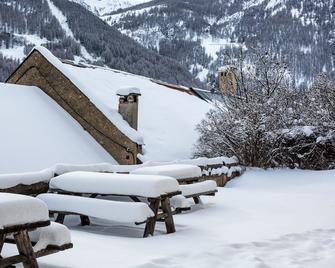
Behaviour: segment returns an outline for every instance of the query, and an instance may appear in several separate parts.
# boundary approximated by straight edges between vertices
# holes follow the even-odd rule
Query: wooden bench
[[[52,254],[58,251],[64,250],[72,247],[71,239],[66,239],[66,243],[58,244],[49,244],[45,239],[52,230],[59,230],[59,228],[49,228],[50,224],[48,212],[46,205],[40,200],[31,197],[14,194],[4,193],[0,193],[0,213],[1,217],[0,224],[0,254],[1,254],[4,243],[15,243],[17,247],[19,254],[10,257],[0,258],[0,267],[7,267],[15,264],[22,263],[24,267],[34,268],[39,266],[38,265],[36,258]],[[37,231],[43,232],[44,241],[39,241],[38,237],[35,231],[35,238],[37,238],[34,242],[31,241],[29,232],[33,231],[38,228],[46,229]],[[35,252],[33,246],[34,245],[39,243]]]
[[[146,237],[154,234],[155,226],[157,221],[164,221],[166,227],[167,233],[171,233],[175,232],[175,228],[173,215],[183,210],[190,209],[185,207],[171,210],[170,198],[181,194],[178,182],[173,178],[165,176],[132,175],[126,174],[95,173],[93,172],[70,172],[54,178],[50,182],[50,191],[54,193],[65,195],[70,195],[85,198],[83,202],[90,202],[97,201],[95,209],[99,204],[110,208],[112,214],[118,203],[125,203],[123,211],[125,213],[140,206],[143,210],[145,205],[151,209],[152,215],[144,214],[147,217],[140,220],[134,218],[136,224],[146,223],[145,231],[143,236]],[[88,211],[79,210],[80,201],[77,201],[76,206],[64,211],[62,207],[52,208],[48,208],[53,212],[58,212],[57,221],[63,222],[65,215],[70,214],[80,215],[82,225],[86,225],[90,223],[89,217],[99,217],[96,212],[89,215]],[[117,204],[111,203],[116,201],[97,199],[99,200],[89,200],[98,197],[103,198],[110,196],[122,196],[127,197],[133,202],[117,202]],[[108,214],[100,215],[100,218],[109,219],[115,221],[121,221],[118,218]],[[44,197],[46,196],[41,194],[43,200],[49,203]]]
[[[186,164],[174,164],[170,165],[154,166],[143,167],[133,170],[130,174],[139,174],[172,176],[179,182],[182,195],[188,198],[192,198],[196,204],[200,204],[200,196],[215,196],[217,189],[216,190],[217,185],[216,182],[211,180],[205,181],[202,180],[202,174],[201,170],[198,166]]]
[[[209,181],[204,181],[198,182],[191,184],[180,185],[180,188],[182,192],[182,195],[186,197],[187,198],[193,198],[194,202],[197,204],[201,203],[200,196],[214,196],[217,191],[216,186],[217,188],[217,185],[215,181],[207,180]]]
[[[134,223],[138,225],[146,223],[146,230],[144,234],[144,238],[150,234],[147,230],[147,226],[151,224],[154,219],[154,213],[146,203],[124,202],[92,198],[74,195],[57,194],[51,193],[38,195],[37,197],[45,202],[48,206],[50,213],[57,214],[56,222],[63,223],[66,215],[76,215],[80,216],[82,225],[89,225],[90,223],[89,217],[93,217],[117,222],[128,223]]]

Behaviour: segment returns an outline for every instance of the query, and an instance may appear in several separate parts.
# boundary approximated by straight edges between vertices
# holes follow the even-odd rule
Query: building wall
[[[233,95],[237,94],[237,83],[236,76],[233,70],[229,69],[230,70],[219,71],[218,75],[219,85],[219,89],[223,95]]]
[[[141,152],[141,146],[132,141],[117,128],[70,80],[44,58],[42,54],[35,50],[10,77],[6,82],[16,84],[37,86],[53,99],[77,121],[103,148],[113,156],[113,158],[121,164],[137,164],[137,154]]]

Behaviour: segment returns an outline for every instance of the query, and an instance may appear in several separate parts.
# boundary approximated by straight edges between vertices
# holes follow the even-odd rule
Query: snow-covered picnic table
[[[175,197],[181,194],[177,180],[169,176],[149,175],[118,174],[108,173],[84,172],[69,172],[54,178],[50,182],[50,189],[53,193],[39,195],[38,197],[47,203],[50,211],[58,214],[56,221],[63,223],[65,216],[71,214],[80,216],[82,225],[90,224],[89,217],[95,217],[120,222],[132,222],[137,224],[146,223],[144,237],[154,233],[155,225],[157,220],[164,220],[166,227],[168,233],[176,232],[173,219],[173,215],[185,208],[185,202]],[[125,196],[130,198],[132,202],[120,201],[114,201],[103,198],[107,196]],[[171,211],[170,197],[174,204],[179,204],[184,207]],[[158,212],[160,208],[162,212]],[[99,196],[99,199],[94,199]]]
[[[168,165],[152,166],[142,167],[138,168],[130,172],[131,174],[152,175],[161,175],[174,177],[180,184],[180,190],[182,191],[182,195],[187,198],[193,198],[195,203],[200,203],[200,195],[210,195],[214,196],[217,191],[217,185],[215,181],[202,181],[202,173],[200,167],[195,165],[185,164],[172,164]]]
[[[75,172],[70,172],[51,179],[49,186],[51,190],[59,192],[67,192],[84,194],[88,194],[129,196],[133,196],[151,198],[155,198],[167,195],[174,195],[180,191],[178,181],[172,177],[164,176],[132,175],[128,174],[99,173],[95,172],[82,172],[79,171]]]
[[[22,262],[24,267],[29,267],[33,268],[38,266],[36,258],[51,254],[61,250],[64,250],[72,247],[69,230],[65,226],[58,224],[50,224],[48,208],[44,202],[36,198],[22,195],[6,193],[0,193],[0,253],[5,242],[16,243],[19,254],[14,256],[0,258],[0,267],[5,267]]]
[[[201,168],[195,165],[183,164],[170,164],[168,165],[164,165],[150,166],[140,167],[130,172],[131,174],[152,175],[170,176],[178,180],[180,180],[188,178],[197,178],[202,176],[201,169]]]

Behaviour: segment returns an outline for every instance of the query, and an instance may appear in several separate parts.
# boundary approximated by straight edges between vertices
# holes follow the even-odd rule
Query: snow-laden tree
[[[254,62],[247,64],[241,56],[235,64],[238,70],[236,74],[239,86],[237,96],[224,96],[222,102],[216,103],[215,108],[208,113],[206,118],[197,127],[200,137],[196,146],[195,155],[211,157],[222,155],[237,156],[243,164],[250,166],[265,167],[283,166],[320,169],[335,167],[334,106],[334,94],[335,90],[334,83],[330,82],[325,76],[318,77],[314,85],[308,90],[293,90],[287,66],[275,58],[269,53],[254,53],[253,55]]]

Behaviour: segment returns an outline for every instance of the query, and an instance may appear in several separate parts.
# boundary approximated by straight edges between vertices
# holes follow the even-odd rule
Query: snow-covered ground
[[[146,268],[163,267],[176,268],[181,267],[268,268],[309,268],[314,267],[331,268],[335,267],[335,171],[318,172],[295,170],[266,170],[246,170],[244,175],[228,183],[227,188],[221,188],[216,197],[203,198],[204,204],[188,213],[175,216],[177,233],[166,235],[161,223],[154,237],[144,239],[140,238],[144,226],[137,227],[106,223],[105,227],[98,226],[78,227],[78,220],[72,219],[66,223],[70,226],[74,249],[39,259],[41,267],[135,267]],[[14,250],[14,246],[5,246],[5,255]]]

